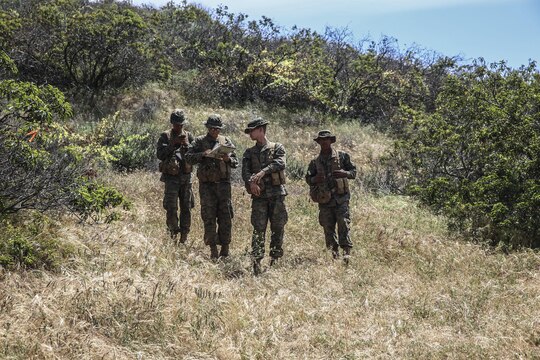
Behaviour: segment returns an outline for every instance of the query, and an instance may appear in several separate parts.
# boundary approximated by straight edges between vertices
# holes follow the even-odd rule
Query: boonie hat
[[[220,115],[216,114],[213,114],[209,116],[206,122],[204,122],[204,125],[208,128],[217,128],[222,129],[224,126],[222,121]]]
[[[257,128],[268,124],[269,122],[259,117],[258,117],[248,123],[246,129],[243,131],[247,134],[251,132],[253,130]]]
[[[314,141],[318,141],[320,139],[331,139],[331,141],[333,144],[336,140],[336,136],[332,134],[330,130],[320,130],[317,135],[314,139]]]
[[[170,122],[173,123],[183,124],[187,122],[185,118],[184,111],[181,109],[176,109],[171,113],[170,118]]]

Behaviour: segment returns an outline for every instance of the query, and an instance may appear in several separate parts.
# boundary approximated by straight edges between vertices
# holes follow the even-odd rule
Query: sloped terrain
[[[496,250],[465,242],[447,233],[444,219],[433,215],[408,198],[391,195],[374,196],[363,191],[361,180],[386,145],[384,138],[368,129],[350,125],[327,124],[338,136],[337,146],[347,150],[361,170],[359,178],[353,185],[352,214],[353,259],[349,266],[334,260],[325,249],[322,231],[318,224],[316,204],[308,200],[308,188],[302,180],[292,180],[288,185],[287,204],[289,215],[285,238],[285,256],[276,267],[269,268],[265,259],[265,272],[259,277],[252,276],[249,255],[251,227],[249,220],[250,200],[238,179],[233,185],[234,221],[232,256],[225,261],[210,262],[208,249],[203,245],[199,202],[194,209],[192,231],[187,245],[176,245],[166,236],[161,184],[157,172],[103,173],[109,184],[116,186],[133,201],[133,209],[111,224],[82,224],[71,218],[58,219],[59,239],[75,248],[74,256],[57,272],[0,272],[0,357],[8,359],[58,359],[292,359],[423,358],[540,358],[540,256],[538,252],[526,251],[506,255]],[[291,165],[301,168],[318,150],[310,137],[316,128],[275,126],[269,128],[269,139],[285,143]],[[226,113],[228,133],[239,147],[239,156],[250,141],[240,132],[249,113]],[[202,131],[202,115],[194,110],[191,128],[197,134]]]

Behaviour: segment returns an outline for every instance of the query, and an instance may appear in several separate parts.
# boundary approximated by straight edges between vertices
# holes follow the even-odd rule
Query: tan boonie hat
[[[220,116],[221,115],[215,114],[209,116],[206,122],[204,122],[204,125],[208,128],[217,128],[222,129],[224,126]]]
[[[317,141],[320,139],[331,139],[331,141],[333,144],[336,140],[336,136],[332,134],[330,130],[322,130],[318,132],[317,136],[312,140]]]
[[[184,110],[180,109],[176,109],[171,113],[170,118],[170,122],[173,123],[183,124],[187,123],[187,122],[185,118]]]
[[[257,128],[268,124],[269,122],[259,117],[249,122],[245,130],[243,131],[247,134],[251,132],[253,130]]]

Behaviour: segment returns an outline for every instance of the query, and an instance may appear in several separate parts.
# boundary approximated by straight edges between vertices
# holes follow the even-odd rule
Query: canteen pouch
[[[219,170],[218,165],[213,162],[207,162],[207,163],[199,165],[199,168],[197,174],[199,181],[204,182],[218,182],[222,179],[220,168]]]
[[[331,192],[323,187],[321,186],[311,186],[310,189],[310,196],[313,201],[320,204],[325,204],[329,202],[331,198]]]
[[[336,191],[338,195],[342,195],[349,192],[348,179],[342,178],[338,178],[340,179],[336,179]]]
[[[176,157],[172,157],[172,158],[167,159],[159,163],[159,171],[164,174],[173,175],[178,175],[180,170],[180,167],[177,160],[176,161]]]
[[[274,186],[282,185],[286,183],[286,179],[285,175],[284,170],[282,170],[280,171],[271,173],[271,184]]]

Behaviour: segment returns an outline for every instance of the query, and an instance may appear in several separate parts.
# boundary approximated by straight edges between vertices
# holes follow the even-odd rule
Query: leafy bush
[[[91,157],[72,143],[82,140],[81,136],[71,134],[60,122],[71,116],[71,105],[65,101],[63,93],[51,86],[40,86],[30,83],[11,80],[0,80],[0,87],[0,165],[0,219],[24,209],[51,210],[68,210],[78,211],[86,219],[95,211],[99,217],[105,209],[123,204],[123,197],[112,189],[101,187],[86,179],[90,169],[85,166],[91,162]],[[12,245],[26,249],[24,242],[13,240]],[[81,203],[80,197],[87,199],[88,203]],[[106,219],[113,219],[107,215]]]
[[[46,217],[35,214],[34,218],[27,224],[22,223],[14,224],[6,220],[2,221],[0,229],[0,266],[9,270],[24,269],[38,269],[55,270],[60,266],[61,260],[70,256],[73,252],[72,248],[54,238],[55,230]]]
[[[97,156],[102,162],[111,164],[115,170],[130,172],[139,169],[156,169],[155,146],[155,136],[150,135],[156,133],[155,127],[151,125],[134,123],[121,118],[119,111],[114,114],[103,118],[97,124],[91,131],[86,133],[86,142],[81,142],[78,151],[91,155]]]
[[[80,215],[82,220],[91,219],[96,222],[102,220],[107,223],[114,221],[119,219],[119,213],[111,209],[121,206],[126,210],[131,209],[131,203],[119,192],[115,189],[101,184],[95,181],[84,182],[76,191],[76,195],[71,204],[72,211]]]
[[[154,138],[147,133],[143,135],[135,134],[121,138],[119,143],[110,148],[110,153],[112,156],[111,164],[117,169],[123,171],[132,171],[136,169],[142,169],[155,161],[155,149]]]
[[[122,88],[140,84],[152,79],[166,78],[168,73],[167,65],[162,56],[158,39],[145,21],[130,5],[113,2],[99,2],[92,4],[86,1],[73,0],[63,1],[27,1],[25,6],[13,2],[12,6],[19,10],[23,19],[21,28],[17,30],[14,48],[19,49],[10,54],[20,68],[24,79],[38,83],[45,81],[67,91],[82,95],[93,103],[96,97],[103,95],[106,90],[117,90]]]
[[[540,150],[540,75],[534,63],[517,70],[510,69],[503,63],[488,65],[481,62],[449,76],[438,99],[436,114],[427,114],[405,108],[402,114],[407,124],[403,138],[396,143],[395,159],[408,179],[406,190],[437,210],[449,216],[454,227],[495,244],[501,243],[506,246],[540,246]]]
[[[6,80],[0,82],[0,103],[3,109],[0,118],[0,154],[0,214],[12,213],[22,209],[39,209],[44,210],[59,207],[68,195],[72,181],[82,173],[83,167],[68,153],[61,150],[61,142],[55,130],[56,121],[71,115],[71,107],[64,99],[63,94],[53,87],[47,86],[39,87],[33,84]]]

